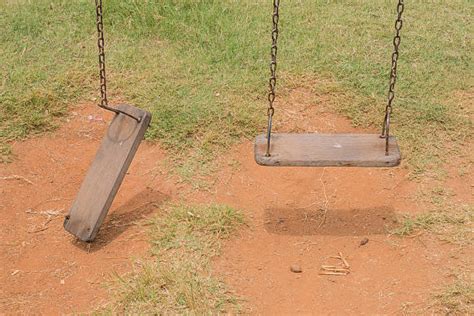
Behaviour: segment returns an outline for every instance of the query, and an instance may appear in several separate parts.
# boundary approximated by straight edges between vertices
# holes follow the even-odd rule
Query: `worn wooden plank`
[[[385,155],[385,139],[380,138],[378,134],[294,134],[274,133],[271,139],[270,157],[265,157],[267,142],[266,135],[258,135],[255,142],[255,159],[258,164],[269,166],[302,166],[325,167],[351,166],[360,167],[390,167],[399,165],[401,158],[400,152],[395,138],[390,136],[389,145],[389,155]]]
[[[83,241],[93,241],[110,207],[142,139],[151,119],[150,113],[129,105],[119,105],[117,108],[136,117],[141,117],[140,123],[124,114],[117,114],[112,121],[81,186],[77,196],[64,222],[65,229]]]

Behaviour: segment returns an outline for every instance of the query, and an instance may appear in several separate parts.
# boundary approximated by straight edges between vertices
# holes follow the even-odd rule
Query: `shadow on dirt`
[[[321,209],[276,208],[266,209],[264,216],[264,226],[267,232],[275,234],[300,236],[309,235],[360,236],[358,235],[384,234],[395,227],[397,222],[393,207],[379,207],[379,208],[363,209],[350,209],[346,210],[330,209],[326,211]]]
[[[112,208],[101,227],[96,238],[93,242],[88,243],[77,240],[71,241],[75,246],[83,250],[90,252],[99,251],[126,231],[129,227],[134,226],[136,222],[147,218],[147,216],[156,211],[168,198],[168,196],[158,191],[156,191],[150,188],[147,188],[133,197],[128,201],[117,208]]]

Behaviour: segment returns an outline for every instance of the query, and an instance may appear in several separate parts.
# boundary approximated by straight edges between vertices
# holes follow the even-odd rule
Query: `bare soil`
[[[13,149],[16,156],[14,163],[0,165],[0,194],[0,226],[0,311],[8,313],[32,313],[53,314],[91,311],[107,299],[106,281],[110,280],[113,273],[122,273],[130,269],[133,259],[145,256],[148,248],[146,229],[134,224],[141,219],[150,215],[165,201],[175,194],[177,187],[168,176],[163,176],[160,164],[164,158],[164,153],[159,147],[144,142],[141,146],[112,207],[112,211],[106,219],[95,242],[90,244],[79,242],[62,229],[64,217],[74,198],[104,134],[111,115],[97,109],[92,105],[84,105],[75,109],[59,130],[53,133],[14,144]]]
[[[114,274],[129,271],[134,261],[146,257],[148,248],[146,228],[139,223],[159,210],[161,204],[168,199],[185,199],[191,202],[210,202],[225,203],[240,209],[246,214],[248,226],[225,245],[223,254],[214,261],[215,274],[222,277],[233,291],[243,299],[244,312],[255,314],[401,314],[405,313],[428,314],[432,295],[441,286],[453,280],[453,272],[471,264],[469,251],[439,241],[435,236],[424,234],[402,239],[387,233],[395,226],[398,214],[424,211],[426,206],[414,197],[421,184],[410,181],[405,166],[391,169],[333,168],[273,168],[258,166],[253,159],[253,144],[245,141],[220,158],[220,171],[212,177],[213,184],[209,192],[194,191],[171,176],[166,170],[165,153],[157,144],[143,142],[95,243],[87,244],[78,242],[62,228],[63,218],[71,204],[104,133],[110,116],[89,104],[76,107],[56,132],[13,144],[16,157],[13,163],[0,166],[0,311],[8,314],[17,313],[53,314],[90,312],[108,300],[105,284]],[[368,132],[353,127],[343,118],[324,108],[322,98],[311,98],[306,89],[295,89],[280,105],[282,115],[276,129],[284,131],[313,131],[342,132]],[[445,183],[457,198],[472,201],[472,185],[466,185],[465,179],[452,174]],[[339,252],[348,261],[350,273],[346,275],[321,275],[321,265],[337,265]],[[297,274],[289,270],[291,265],[298,265],[303,272]],[[365,237],[369,243],[360,245]]]

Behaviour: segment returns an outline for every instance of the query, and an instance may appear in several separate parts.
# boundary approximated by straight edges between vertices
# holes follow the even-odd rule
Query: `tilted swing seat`
[[[105,217],[113,201],[151,121],[151,113],[130,105],[122,104],[111,108],[108,104],[106,90],[105,59],[102,0],[96,0],[96,21],[98,37],[101,100],[99,107],[116,113],[108,128],[95,157],[90,167],[75,199],[64,221],[64,229],[81,240],[88,242],[94,240]]]
[[[270,66],[271,74],[269,82],[269,93],[268,122],[267,133],[256,137],[254,148],[255,159],[258,164],[266,166],[292,166],[333,167],[348,166],[361,167],[391,167],[399,165],[401,160],[401,154],[395,137],[389,135],[390,119],[397,71],[398,51],[400,40],[400,31],[402,27],[402,15],[404,8],[404,0],[399,0],[397,8],[398,17],[395,23],[396,34],[393,41],[394,49],[392,56],[392,63],[389,88],[388,103],[385,109],[385,115],[381,134],[326,134],[310,133],[302,134],[280,133],[272,133],[272,120],[274,112],[273,103],[275,99],[277,42],[278,34],[279,8],[279,0],[273,0],[273,21],[271,54],[272,58]]]

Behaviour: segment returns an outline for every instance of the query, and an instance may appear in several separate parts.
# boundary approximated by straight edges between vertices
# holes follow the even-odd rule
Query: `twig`
[[[47,220],[43,223],[42,227],[36,230],[32,231],[28,231],[28,233],[37,233],[48,229],[50,227],[46,226],[48,225],[50,221],[51,222],[53,218],[52,216],[48,216]]]
[[[422,231],[418,233],[413,235],[406,236],[405,238],[415,238],[421,236],[424,232]]]
[[[338,265],[321,265],[321,269],[322,271],[318,274],[323,275],[346,275],[350,273],[350,266],[346,259],[344,257],[340,251],[338,256],[330,256],[330,258],[332,258],[340,260],[340,264]]]
[[[105,257],[105,259],[116,260],[114,259],[118,260],[131,259],[128,257],[122,256],[124,257]]]
[[[44,226],[36,230],[30,231],[27,232],[29,233],[37,233],[48,229],[50,227],[46,226]]]
[[[12,175],[10,176],[0,177],[0,180],[22,180],[28,183],[29,184],[34,185],[34,183],[30,180],[22,176],[16,175]]]
[[[26,211],[28,213],[38,215],[46,215],[47,217],[46,221],[42,224],[41,228],[32,231],[28,231],[28,233],[37,233],[48,229],[49,227],[47,226],[53,219],[59,215],[60,215],[63,210],[64,209],[61,209],[57,211],[50,210],[38,212],[33,211],[30,209]]]
[[[326,187],[324,182],[322,179],[325,173],[326,169],[327,168],[324,168],[319,179],[319,180],[321,183],[323,188],[324,198],[323,212],[323,216],[319,225],[318,226],[318,230],[321,226],[325,224],[328,210],[328,203],[329,203],[326,191]]]
[[[44,215],[49,217],[53,217],[58,216],[62,213],[64,209],[62,208],[63,209],[53,210],[54,209],[49,210],[36,212],[31,209],[26,210],[25,212],[29,214],[38,215]]]
[[[333,269],[337,268],[337,266],[323,265],[320,267],[323,269]]]
[[[343,263],[346,268],[350,268],[350,266],[346,260],[343,256],[341,252],[339,252],[340,259],[341,259]]]
[[[321,272],[318,274],[323,275],[334,275],[341,276],[349,274],[349,271],[346,272],[348,273],[338,272]]]
[[[340,272],[349,273],[349,270],[346,268],[333,268],[329,269],[323,269],[329,272]]]

